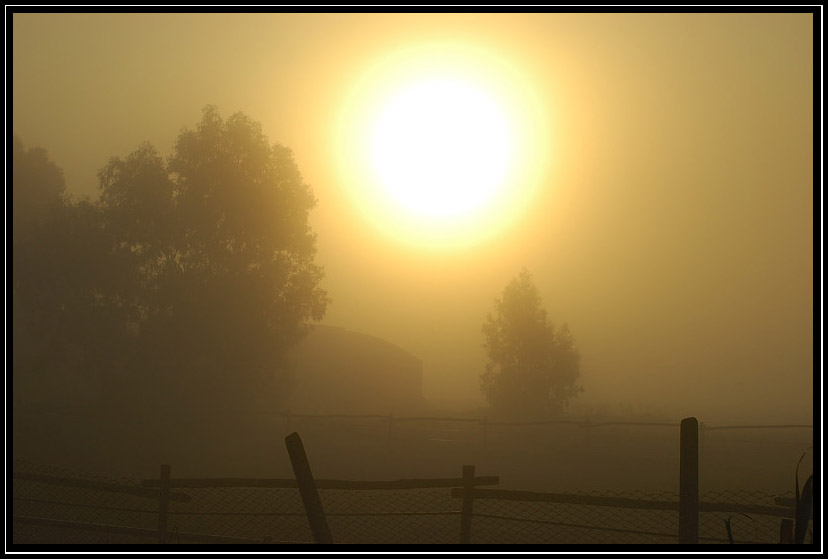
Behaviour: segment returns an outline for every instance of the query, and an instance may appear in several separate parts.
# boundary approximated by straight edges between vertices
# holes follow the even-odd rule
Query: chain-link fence
[[[23,461],[14,461],[12,544],[115,544],[158,543],[159,523],[159,490],[142,486],[141,481],[80,474]],[[470,542],[506,544],[663,544],[678,543],[678,510],[646,509],[647,503],[677,503],[679,496],[669,493],[591,493],[568,493],[563,502],[536,502],[479,497],[474,500]],[[287,487],[191,487],[171,490],[166,531],[169,543],[313,543],[313,539],[298,489]],[[445,488],[378,490],[318,489],[334,543],[379,544],[452,544],[460,542],[462,500]],[[699,543],[728,543],[727,520],[735,543],[779,543],[780,509],[789,507],[793,495],[772,495],[756,491],[722,491],[701,494],[702,511],[699,518]],[[607,502],[626,500],[644,503],[642,507],[598,505],[596,496]],[[704,503],[713,503],[713,508],[731,508],[737,512],[705,510]],[[739,512],[740,507],[751,506],[751,512]]]

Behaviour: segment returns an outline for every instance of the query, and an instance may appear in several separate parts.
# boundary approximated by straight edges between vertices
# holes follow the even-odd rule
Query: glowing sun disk
[[[545,131],[546,119],[544,107],[521,71],[494,51],[456,42],[425,44],[387,54],[365,69],[345,102],[333,144],[343,178],[356,208],[368,222],[373,223],[380,231],[407,244],[435,250],[448,250],[480,242],[502,231],[529,207],[549,157]]]
[[[448,216],[464,214],[485,202],[503,182],[512,156],[512,133],[501,110],[493,99],[472,85],[455,79],[436,79],[413,84],[391,99],[379,112],[370,146],[374,167],[379,179],[398,204],[414,212],[430,216]]]

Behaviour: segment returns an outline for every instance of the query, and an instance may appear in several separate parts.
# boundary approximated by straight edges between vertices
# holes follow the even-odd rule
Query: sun
[[[424,217],[456,217],[464,215],[485,203],[503,184],[513,160],[514,133],[506,115],[492,96],[475,84],[448,75],[424,79],[407,85],[380,108],[373,128],[369,149],[372,166],[381,184],[402,208]]]
[[[512,224],[528,207],[539,183],[544,156],[548,154],[545,127],[546,115],[523,73],[503,58],[482,48],[452,43],[430,43],[396,51],[370,65],[354,86],[341,114],[335,147],[342,179],[360,213],[382,232],[405,243],[435,249],[452,249],[482,242]]]

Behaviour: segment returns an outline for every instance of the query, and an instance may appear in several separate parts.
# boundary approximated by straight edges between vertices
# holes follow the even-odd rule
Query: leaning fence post
[[[162,464],[160,468],[159,514],[158,533],[158,543],[163,544],[167,542],[167,531],[170,485],[170,478],[171,466],[168,464]]]
[[[698,446],[698,421],[694,416],[682,420],[680,426],[680,477],[679,500],[679,544],[698,544],[699,526],[699,474],[698,463],[699,459]]]
[[[475,465],[464,465],[462,468],[463,483],[464,491],[461,516],[461,531],[460,544],[470,544],[470,538],[472,515]]]
[[[304,506],[312,534],[316,543],[325,544],[332,544],[333,540],[309,464],[300,436],[295,432],[286,437],[285,441],[297,483]]]

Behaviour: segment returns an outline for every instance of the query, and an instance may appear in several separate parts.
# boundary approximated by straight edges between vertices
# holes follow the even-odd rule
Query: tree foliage
[[[47,359],[52,348],[41,342],[47,338],[56,337],[60,328],[59,311],[61,306],[59,292],[61,282],[58,267],[51,256],[59,251],[58,236],[52,233],[48,224],[57,222],[66,198],[65,185],[62,170],[49,160],[47,152],[41,148],[25,149],[20,139],[14,135],[11,161],[13,190],[12,203],[12,331],[12,356],[15,369],[30,368],[40,360]]]
[[[495,412],[503,415],[540,417],[558,414],[566,404],[582,390],[576,383],[580,375],[580,357],[567,324],[557,330],[549,321],[538,291],[529,272],[524,270],[506,286],[501,297],[495,300],[493,313],[488,314],[482,328],[488,359],[485,371],[481,376],[481,389]]]
[[[36,364],[36,368],[57,370],[72,350],[77,368],[98,379],[110,393],[134,398],[138,392],[154,399],[228,400],[234,395],[283,395],[287,385],[285,352],[307,332],[307,321],[322,319],[329,299],[320,286],[324,271],[314,263],[316,240],[307,219],[317,200],[302,178],[289,148],[269,142],[258,123],[239,112],[223,120],[216,108],[208,105],[195,129],[181,131],[170,157],[166,160],[148,143],[123,158],[113,157],[98,173],[100,196],[95,202],[73,202],[63,195],[62,177],[37,149],[29,166],[18,163],[18,148],[15,144],[14,182],[15,216],[33,214],[31,199],[51,199],[60,210],[36,227],[31,218],[20,224],[39,232],[27,246],[31,254],[37,254],[41,269],[14,266],[15,286],[27,300],[35,300],[49,289],[24,287],[23,280],[30,276],[59,285],[59,300],[43,312],[77,326],[75,334],[67,335],[66,327],[52,336],[40,335],[51,346],[70,344],[63,353]],[[32,306],[15,307],[15,320],[31,317]]]
[[[109,249],[103,235],[100,211],[93,203],[73,200],[66,193],[62,171],[50,159],[43,148],[25,149],[19,139],[15,136],[12,158],[12,205],[13,209],[12,260],[12,354],[15,399],[25,394],[24,400],[41,399],[51,389],[54,393],[67,392],[67,387],[76,387],[103,369],[112,370],[112,356],[122,356],[118,333],[123,323],[115,308],[104,304],[100,299],[101,285],[110,269],[104,256]]]

